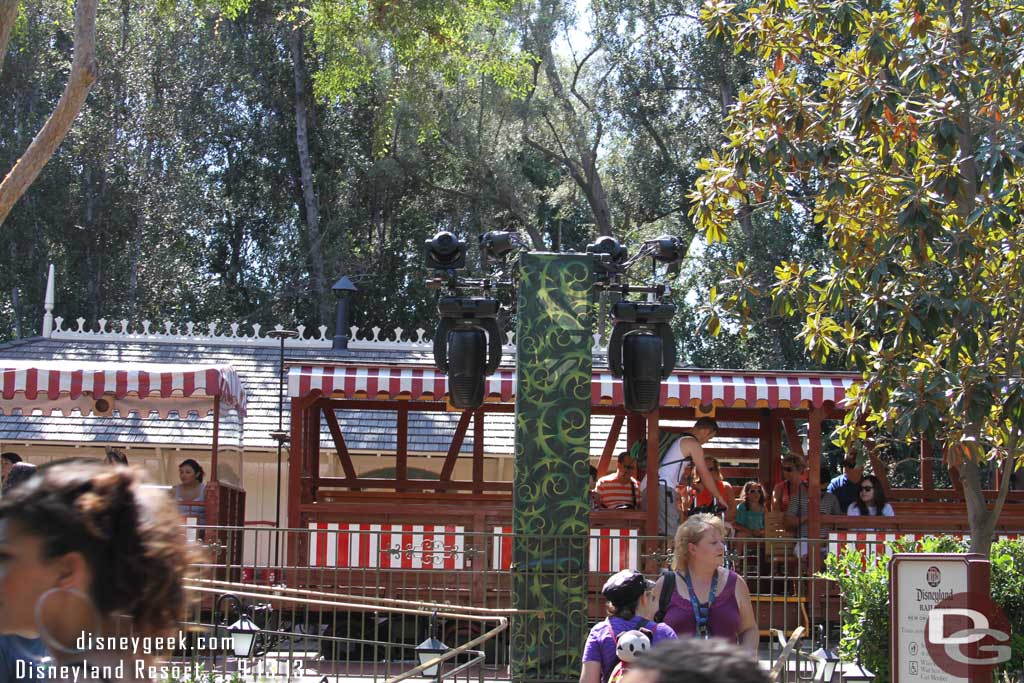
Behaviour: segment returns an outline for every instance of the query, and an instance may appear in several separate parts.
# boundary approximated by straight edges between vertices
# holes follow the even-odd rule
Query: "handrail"
[[[260,598],[275,598],[301,604],[359,609],[371,608],[376,611],[423,616],[434,615],[440,613],[448,617],[487,622],[496,622],[494,627],[468,642],[449,649],[435,658],[389,679],[384,683],[398,683],[462,654],[476,651],[472,649],[490,640],[509,628],[509,615],[530,613],[522,610],[466,607],[436,603],[401,601],[382,598],[373,598],[374,604],[362,604],[337,600],[325,600],[280,594],[283,593],[302,593],[350,598],[363,596],[351,596],[299,589],[267,587],[255,587],[233,582],[210,579],[186,579],[186,589],[202,593],[222,594],[228,589],[237,597]],[[407,605],[420,605],[419,609],[381,604],[400,602]],[[467,664],[448,672],[448,676],[465,668]],[[238,586],[247,590],[237,590]],[[470,662],[479,661],[479,657]]]
[[[187,583],[201,583],[222,586],[226,588],[241,586],[247,588],[255,588],[267,591],[267,595],[275,597],[284,597],[280,593],[291,593],[318,596],[344,598],[348,600],[363,600],[376,604],[391,604],[421,606],[427,609],[448,615],[448,610],[456,608],[464,612],[473,612],[478,613],[471,618],[506,616],[520,614],[543,614],[538,610],[521,610],[509,608],[489,608],[466,606],[459,606],[421,601],[403,600],[318,591],[307,589],[270,586],[254,586],[250,584],[226,581],[214,579],[191,578],[186,580]],[[464,615],[450,615],[454,616],[466,616]]]
[[[494,628],[482,634],[476,638],[464,644],[448,650],[436,658],[420,664],[412,669],[386,680],[385,683],[397,683],[422,672],[434,666],[438,666],[445,661],[465,652],[478,645],[485,643],[507,629],[509,620],[505,617],[500,617],[498,625]]]

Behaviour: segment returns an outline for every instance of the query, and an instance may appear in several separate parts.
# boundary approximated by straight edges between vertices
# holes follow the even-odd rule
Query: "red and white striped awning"
[[[661,386],[661,404],[669,406],[778,407],[817,407],[828,404],[839,405],[844,400],[847,390],[858,378],[852,374],[824,373],[820,374],[800,373],[790,374],[736,371],[681,371],[672,374]],[[444,401],[447,397],[447,377],[431,367],[337,365],[333,366],[294,366],[288,369],[288,396],[295,398],[318,395],[340,398]],[[592,381],[592,404],[597,405],[621,405],[623,401],[622,381],[605,372],[595,372]],[[486,401],[509,402],[515,399],[515,370],[504,368],[485,380]]]
[[[155,410],[163,416],[172,410],[183,416],[193,411],[205,416],[213,408],[213,398],[244,416],[246,399],[244,387],[234,368],[228,365],[110,364],[67,361],[28,361],[0,359],[0,412],[10,414],[12,410],[69,413],[76,409],[84,413],[107,413],[116,409],[123,416],[130,412],[146,415]]]

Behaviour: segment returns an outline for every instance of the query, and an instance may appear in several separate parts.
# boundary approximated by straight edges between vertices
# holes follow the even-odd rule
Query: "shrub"
[[[889,652],[890,648],[890,606],[888,557],[884,555],[870,555],[866,557],[860,552],[846,552],[838,557],[831,555],[826,558],[826,569],[822,576],[837,581],[843,597],[842,628],[840,655],[844,661],[858,661],[876,675],[875,683],[889,683],[891,679]],[[1012,638],[1012,657],[998,672],[1000,680],[1018,680],[1024,661],[1024,538],[994,542],[990,556],[992,569],[991,590],[993,600],[1001,607],[1011,622]],[[967,542],[948,536],[938,536],[915,541],[907,539],[889,544],[893,552],[967,553]]]

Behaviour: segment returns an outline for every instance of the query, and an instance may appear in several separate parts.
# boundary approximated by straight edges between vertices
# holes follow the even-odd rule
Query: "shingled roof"
[[[211,363],[232,365],[243,381],[247,395],[247,414],[244,425],[244,445],[246,449],[275,449],[276,443],[269,434],[278,428],[278,388],[279,346],[264,336],[245,337],[231,336],[191,339],[183,335],[102,333],[59,330],[51,338],[37,337],[0,345],[0,359],[82,361],[112,363]],[[0,441],[103,444],[114,443],[152,446],[207,447],[212,440],[212,417],[139,415],[105,417],[73,413],[69,415],[0,415]],[[430,346],[421,342],[364,341],[353,343],[350,351],[331,351],[329,342],[321,338],[289,342],[285,355],[289,362],[352,362],[431,366],[433,361]],[[358,452],[393,452],[396,447],[396,412],[376,410],[337,412],[349,449]],[[409,420],[409,453],[445,453],[460,415],[456,412],[411,412]],[[494,456],[510,456],[513,452],[513,416],[509,414],[489,414],[485,422],[485,453]],[[593,416],[592,452],[601,452],[612,420],[606,416]],[[462,452],[471,452],[473,443],[471,429],[463,442]],[[322,430],[324,448],[334,449],[328,430]],[[281,422],[288,430],[289,412],[286,400]],[[222,438],[231,439],[233,435],[229,430]]]

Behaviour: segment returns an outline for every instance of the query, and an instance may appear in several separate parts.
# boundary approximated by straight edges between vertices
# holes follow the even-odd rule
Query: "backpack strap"
[[[660,572],[663,579],[662,589],[659,598],[659,608],[654,617],[654,622],[662,622],[669,607],[672,595],[675,591],[676,587],[676,575],[674,571],[670,569],[664,569]]]

